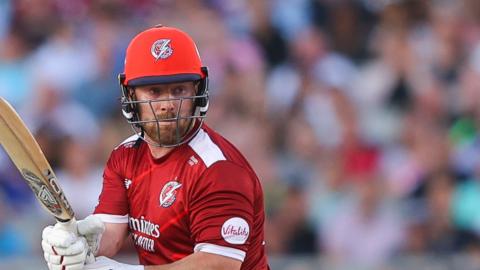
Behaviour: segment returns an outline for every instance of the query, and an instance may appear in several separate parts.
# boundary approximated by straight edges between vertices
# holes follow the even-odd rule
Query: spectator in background
[[[455,224],[459,229],[468,230],[473,232],[480,236],[480,182],[479,177],[480,169],[477,164],[475,172],[476,172],[471,178],[455,187],[452,196],[452,217]]]
[[[23,36],[17,31],[11,30],[4,38],[0,46],[0,95],[10,101],[13,106],[20,106],[26,102],[26,98],[32,93],[32,81],[30,71],[30,66],[28,60],[28,46]]]
[[[355,191],[355,199],[349,204],[347,204],[334,215],[328,221],[324,222],[325,226],[320,229],[320,236],[324,241],[323,247],[328,258],[336,264],[342,265],[346,262],[359,267],[377,267],[381,265],[388,265],[388,260],[400,249],[404,235],[404,225],[394,204],[389,203],[388,198],[385,198],[382,183],[375,179],[377,176],[371,174],[371,179],[356,184]]]
[[[60,165],[61,169],[57,171],[57,178],[62,180],[62,188],[71,205],[75,212],[77,219],[83,219],[93,212],[98,202],[98,197],[102,189],[101,177],[103,168],[96,161],[94,155],[97,146],[90,141],[86,142],[74,137],[65,137],[57,144],[60,148],[62,159]]]
[[[273,24],[271,16],[273,16],[268,11],[271,7],[267,1],[251,1],[255,4],[252,9],[252,34],[263,52],[263,56],[267,64],[268,70],[269,70],[283,63],[286,59],[288,52],[286,39],[281,34],[279,28]]]
[[[7,205],[0,204],[0,259],[4,260],[9,258],[16,257],[24,257],[28,252],[30,248],[28,245],[28,243],[24,237],[25,235],[22,231],[22,229],[18,228],[15,223],[15,220],[10,218],[12,214]],[[2,193],[0,191],[0,199],[4,200]]]
[[[118,98],[118,80],[115,76],[120,73],[124,63],[120,59],[124,59],[125,45],[132,34],[134,27],[123,20],[126,15],[126,9],[131,7],[116,4],[111,1],[93,1],[91,9],[90,21],[80,29],[74,30],[75,35],[83,33],[87,41],[82,47],[94,58],[95,72],[88,71],[91,76],[80,80],[79,84],[75,85],[73,90],[72,97],[81,103],[97,117],[101,119],[109,118],[116,114],[119,103],[114,101]],[[87,68],[91,68],[87,63]]]
[[[32,206],[35,202],[34,196],[30,188],[25,182],[15,166],[8,156],[3,150],[1,147],[0,158],[0,192],[3,205],[7,208],[11,208],[14,214],[27,213],[32,210]]]
[[[306,193],[301,186],[290,186],[285,192],[281,205],[277,205],[273,213],[268,220],[267,224],[268,232],[267,238],[270,239],[269,249],[271,252],[296,255],[313,255],[318,252],[318,248],[316,234],[307,217]],[[283,224],[279,227],[277,224]]]
[[[65,23],[56,28],[56,29],[45,43],[41,44],[34,54],[32,55],[30,64],[33,70],[33,76],[40,76],[39,80],[47,81],[55,84],[57,91],[67,92],[62,95],[71,95],[71,92],[80,86],[82,82],[89,81],[98,73],[98,63],[95,57],[94,49],[91,44],[80,38],[75,31],[73,25]]]
[[[469,232],[454,226],[452,212],[452,200],[454,189],[455,179],[453,175],[447,172],[441,172],[433,174],[427,182],[427,187],[425,201],[427,209],[426,224],[426,252],[436,255],[444,255],[451,254],[456,251],[465,249],[468,239],[471,237]]]

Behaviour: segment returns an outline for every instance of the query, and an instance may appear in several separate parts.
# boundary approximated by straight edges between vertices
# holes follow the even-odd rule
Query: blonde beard
[[[180,143],[184,137],[191,129],[193,125],[194,121],[191,119],[179,120],[178,131],[178,138],[177,135],[177,126],[176,122],[172,122],[171,121],[172,125],[164,126],[159,126],[157,129],[157,123],[147,123],[143,124],[143,128],[148,139],[157,144],[162,145],[171,145]]]

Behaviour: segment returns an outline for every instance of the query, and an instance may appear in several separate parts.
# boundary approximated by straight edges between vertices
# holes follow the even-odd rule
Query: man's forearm
[[[184,258],[183,259],[167,265],[145,266],[145,270],[196,270],[200,269],[209,270],[239,270],[241,267],[241,261],[219,255],[212,254],[203,252],[197,252]]]
[[[104,256],[96,257],[95,261],[84,266],[84,270],[97,270],[102,269],[121,270],[119,269],[128,270],[192,270],[196,269],[209,270],[240,270],[241,265],[242,263],[238,260],[218,255],[201,252],[197,252],[182,259],[176,262],[166,265],[148,266],[124,264]]]
[[[125,241],[128,236],[128,232],[125,224],[121,224],[105,223],[106,229],[102,236],[98,253],[97,252],[96,256],[102,256],[111,257],[115,256],[122,247]]]

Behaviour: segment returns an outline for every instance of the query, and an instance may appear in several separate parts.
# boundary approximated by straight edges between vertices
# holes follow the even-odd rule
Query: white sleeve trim
[[[246,255],[246,252],[242,251],[242,250],[229,247],[226,247],[218,245],[207,243],[198,243],[200,244],[196,244],[194,248],[194,252],[203,252],[220,255],[235,259],[240,261],[243,262]]]
[[[103,222],[108,223],[128,223],[128,214],[122,216],[120,215],[101,214],[95,214],[95,216],[99,217]]]

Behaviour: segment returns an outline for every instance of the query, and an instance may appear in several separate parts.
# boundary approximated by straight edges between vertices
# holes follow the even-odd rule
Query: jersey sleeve
[[[100,195],[98,204],[95,209],[94,214],[100,217],[104,222],[111,223],[128,223],[128,214],[129,210],[125,185],[125,179],[121,175],[122,170],[120,153],[116,152],[113,152],[108,161],[103,174],[103,187]]]
[[[192,236],[195,242],[194,252],[201,251],[226,256],[243,261],[250,243],[249,235],[253,225],[254,199],[254,183],[251,176],[247,170],[229,161],[221,161],[214,164],[205,171],[192,188],[189,195],[189,217]]]

